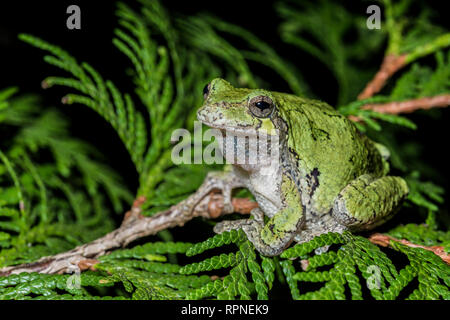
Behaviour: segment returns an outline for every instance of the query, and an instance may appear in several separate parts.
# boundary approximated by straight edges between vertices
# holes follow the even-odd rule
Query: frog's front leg
[[[305,216],[301,201],[300,194],[296,185],[291,176],[287,174],[283,174],[281,184],[281,194],[283,207],[264,225],[264,212],[259,208],[253,209],[251,213],[254,219],[245,219],[234,221],[225,221],[218,223],[214,229],[215,232],[219,233],[233,229],[241,229],[246,233],[247,237],[261,254],[268,256],[274,256],[280,254],[291,242],[305,221]]]
[[[191,210],[205,197],[209,194],[214,191],[221,191],[223,195],[223,206],[222,213],[232,213],[234,210],[231,200],[232,192],[233,189],[241,187],[245,187],[243,183],[240,179],[235,173],[231,166],[225,166],[225,169],[222,171],[213,171],[208,173],[205,179],[194,195],[186,200],[185,207],[186,205],[186,210]]]
[[[259,224],[264,225],[264,212],[258,207],[253,209],[252,209],[250,213],[253,219],[226,220],[217,223],[214,227],[214,232],[219,234],[227,231],[240,229],[244,229],[244,226],[248,226],[252,224]]]
[[[408,193],[408,188],[406,183],[401,177],[387,176],[376,178],[368,174],[365,174],[354,180],[345,187],[337,197],[334,203],[332,213],[333,218],[339,223],[354,231],[369,230],[383,223],[391,217],[399,207],[401,203]]]

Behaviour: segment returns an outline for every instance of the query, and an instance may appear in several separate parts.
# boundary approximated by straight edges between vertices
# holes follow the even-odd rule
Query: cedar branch
[[[125,214],[124,220],[121,226],[117,229],[89,243],[81,245],[69,251],[51,256],[43,257],[35,262],[31,263],[5,267],[0,269],[0,276],[7,276],[11,274],[18,274],[24,272],[37,272],[49,274],[70,272],[75,265],[81,270],[92,269],[97,262],[96,258],[107,253],[113,249],[125,246],[131,242],[139,238],[155,234],[160,231],[165,229],[183,225],[187,222],[196,217],[201,217],[209,219],[213,219],[225,214],[222,210],[223,208],[223,198],[222,194],[216,193],[211,193],[200,200],[195,192],[190,197],[166,210],[147,218],[141,214],[141,206],[145,201],[145,197],[141,197],[135,200],[131,210]],[[253,208],[257,207],[257,203],[245,198],[233,198],[232,201],[234,212],[246,215],[250,213]]]

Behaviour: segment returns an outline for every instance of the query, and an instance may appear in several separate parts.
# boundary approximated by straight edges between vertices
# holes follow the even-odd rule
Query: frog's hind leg
[[[356,231],[369,230],[383,223],[393,216],[403,200],[408,195],[408,188],[406,183],[401,177],[385,176],[378,178],[374,177],[368,174],[365,174],[349,183],[340,193],[335,200],[332,211],[332,216],[339,224],[343,225],[349,229]]]
[[[223,221],[215,226],[214,231],[219,233],[233,229],[242,229],[245,233],[248,239],[260,253],[266,256],[272,256],[280,254],[293,240],[298,231],[303,226],[305,219],[300,193],[294,181],[288,172],[282,175],[281,188],[281,193],[283,197],[283,207],[268,220],[267,223],[264,223],[264,213],[260,208],[256,208],[251,211],[253,219],[248,219],[233,221]]]

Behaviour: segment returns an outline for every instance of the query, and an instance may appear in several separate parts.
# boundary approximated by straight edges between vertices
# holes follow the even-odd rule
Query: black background
[[[124,69],[129,67],[129,61],[112,45],[113,32],[117,19],[114,13],[116,6],[114,1],[99,0],[93,1],[45,1],[26,1],[2,2],[0,6],[0,88],[15,85],[21,89],[21,93],[39,93],[45,104],[56,106],[74,120],[71,128],[74,135],[92,143],[104,154],[111,166],[123,176],[125,181],[134,191],[137,187],[137,175],[125,149],[113,130],[103,119],[90,109],[80,105],[65,106],[59,101],[68,89],[54,88],[46,91],[41,88],[40,83],[46,76],[61,74],[57,69],[48,65],[42,60],[43,52],[19,41],[16,34],[23,32],[38,36],[65,49],[80,61],[87,61],[102,74],[104,78],[113,80],[123,91],[131,91],[131,81],[125,75]],[[330,76],[324,76],[328,71],[312,57],[282,44],[277,33],[277,27],[280,21],[270,2],[236,0],[220,1],[170,1],[164,0],[163,4],[171,14],[191,15],[200,12],[208,12],[246,28],[275,47],[282,57],[286,57],[299,66],[303,75],[319,97],[331,104],[335,104],[337,88],[335,80]],[[448,139],[448,125],[450,109],[443,110],[440,119],[414,115],[410,117],[420,126],[418,131],[408,133],[424,146],[423,158],[441,173],[438,183],[449,189],[448,177],[449,163],[446,153],[449,146]],[[66,8],[73,3],[81,7],[81,30],[67,30],[66,25]],[[445,2],[429,1],[428,5],[435,7],[437,14],[436,23],[443,25],[448,21]],[[348,9],[365,15],[366,7],[374,2],[365,1],[347,1],[343,3]],[[281,81],[265,79],[273,84],[272,90],[288,90]],[[375,56],[375,66],[381,63],[382,56]],[[124,1],[132,6],[137,4],[133,1]],[[444,206],[448,209],[448,200]]]

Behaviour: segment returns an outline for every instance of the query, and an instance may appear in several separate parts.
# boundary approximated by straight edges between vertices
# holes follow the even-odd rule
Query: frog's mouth
[[[213,129],[215,129],[219,130],[224,138],[228,135],[228,136],[249,137],[256,137],[258,136],[258,132],[257,130],[252,128],[253,127],[245,128],[237,128],[225,126],[221,126],[204,122],[203,121],[201,122]]]
[[[226,120],[221,118],[215,113],[208,112],[208,108],[201,108],[197,114],[198,120],[209,127],[218,131],[214,134],[221,153],[228,163],[239,166],[245,170],[255,170],[255,168],[269,164],[275,159],[275,154],[273,150],[278,150],[278,138],[271,135],[264,135],[263,131],[256,128],[251,125],[233,126],[225,122]],[[274,145],[270,145],[273,141]]]
[[[246,125],[244,124],[237,126],[233,126],[229,123],[223,118],[214,113],[211,113],[207,107],[202,107],[197,113],[197,119],[204,124],[211,128],[220,130],[224,138],[228,132],[229,135],[244,136],[257,136],[259,131],[250,124]]]

